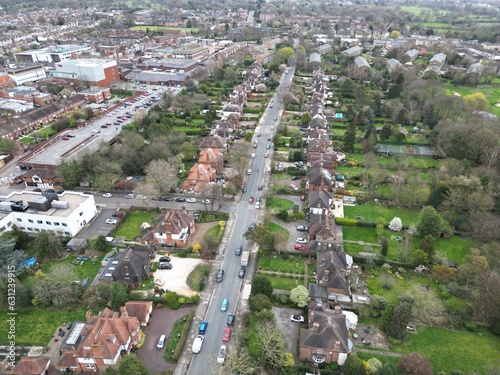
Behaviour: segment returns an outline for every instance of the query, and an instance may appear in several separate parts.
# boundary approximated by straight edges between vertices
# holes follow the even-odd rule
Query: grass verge
[[[171,331],[165,351],[164,356],[165,359],[170,362],[177,362],[180,353],[185,343],[190,326],[192,322],[195,311],[193,309],[190,313],[185,315],[176,321]]]
[[[200,293],[203,289],[210,270],[210,265],[199,265],[187,276],[187,283],[190,288]]]
[[[136,238],[140,235],[141,231],[141,227],[142,223],[147,222],[151,224],[154,218],[158,216],[158,212],[132,212],[127,218],[120,226],[115,233],[115,237],[123,236],[128,240],[132,240]]]
[[[275,210],[291,210],[294,204],[292,201],[283,198],[275,197],[271,197],[266,201],[266,205],[268,209]]]

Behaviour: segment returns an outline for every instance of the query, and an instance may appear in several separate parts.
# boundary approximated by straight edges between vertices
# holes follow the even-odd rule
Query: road
[[[231,312],[237,312],[236,320],[238,317],[238,306],[240,294],[242,290],[244,282],[249,282],[251,276],[248,272],[244,280],[237,277],[240,267],[240,257],[235,255],[234,251],[237,246],[241,244],[244,250],[248,250],[248,242],[244,239],[243,235],[251,223],[259,221],[259,209],[256,209],[254,203],[248,204],[248,197],[253,196],[264,195],[265,190],[258,192],[258,186],[262,184],[266,188],[270,178],[267,168],[271,161],[271,154],[268,159],[263,156],[268,151],[272,152],[272,148],[267,151],[266,146],[268,137],[272,137],[276,129],[282,109],[281,99],[283,93],[289,85],[293,76],[293,70],[291,67],[289,74],[283,76],[282,81],[264,114],[261,120],[260,127],[261,137],[254,136],[254,141],[259,140],[258,146],[255,150],[256,155],[255,159],[251,159],[249,167],[253,170],[246,182],[247,190],[239,204],[233,206],[235,211],[235,223],[224,252],[216,260],[225,272],[224,280],[220,283],[215,283],[204,319],[209,321],[209,325],[200,354],[193,355],[187,374],[196,375],[206,373],[207,367],[217,366],[216,360],[219,348],[223,344],[222,340],[223,332],[226,327],[227,316]],[[221,303],[224,298],[229,299],[229,307],[225,313],[220,310]],[[229,348],[232,342],[226,344]],[[185,350],[191,350],[187,346]]]

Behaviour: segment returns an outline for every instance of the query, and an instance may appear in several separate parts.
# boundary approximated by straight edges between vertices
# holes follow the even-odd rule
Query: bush
[[[272,303],[268,296],[267,296],[263,294],[257,294],[250,298],[249,304],[250,310],[250,311],[255,312],[257,312],[266,309],[271,309],[272,307]]]
[[[167,292],[165,296],[165,301],[169,306],[174,303],[177,302],[178,296],[176,292]]]
[[[182,331],[180,340],[177,344],[176,348],[173,355],[172,356],[173,361],[177,361],[181,354],[191,326],[195,312],[193,309],[183,320],[185,321],[185,324]]]
[[[465,321],[467,322],[464,322],[464,326],[466,329],[467,330],[471,332],[477,332],[478,330],[478,326],[474,323],[469,321]]]
[[[185,249],[178,251],[177,253],[178,257],[182,258],[186,258],[188,254],[187,250],[183,250]]]

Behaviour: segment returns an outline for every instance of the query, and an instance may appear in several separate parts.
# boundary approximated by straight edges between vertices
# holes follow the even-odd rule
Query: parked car
[[[253,203],[254,201],[254,197],[250,197],[248,200],[248,203]]]
[[[128,194],[127,194],[123,197],[126,199],[132,199],[134,198],[134,194],[130,193]]]
[[[303,225],[298,225],[300,226],[297,226],[296,230],[299,231],[308,231],[308,227]]]
[[[223,337],[222,340],[224,342],[228,342],[230,341],[231,333],[231,328],[226,328],[224,331]]]
[[[303,244],[307,244],[307,239],[299,237],[299,238],[296,239],[296,243]]]
[[[247,192],[247,188],[245,184],[242,188],[242,192],[245,193]]]
[[[166,196],[168,197],[161,197],[160,200],[165,201],[174,201],[174,198],[172,197],[170,197]]]
[[[301,178],[298,176],[293,176],[291,179],[293,181],[298,180]]]
[[[161,258],[160,256],[159,262],[170,262],[171,260],[171,258],[167,256],[162,256]]]
[[[240,268],[238,275],[239,278],[244,278],[246,272],[246,268],[245,267],[241,267],[243,268]]]
[[[191,203],[196,203],[197,199],[196,201],[196,198],[188,198],[187,197],[186,202]]]
[[[217,363],[222,364],[225,362],[226,352],[226,345],[222,345],[219,350],[217,358]]]
[[[228,316],[227,320],[227,324],[228,326],[232,326],[234,325],[235,315],[234,313],[229,313]]]
[[[165,345],[166,337],[166,335],[162,334],[164,335],[161,335],[158,341],[157,345],[157,349],[163,349]]]
[[[292,315],[291,316],[291,321],[293,322],[297,322],[301,323],[304,322],[304,317],[300,315],[296,314]]]
[[[169,270],[172,269],[172,264],[170,263],[160,263],[159,268],[158,266],[159,271],[161,268],[161,270],[165,269]]]
[[[197,335],[193,342],[192,348],[192,352],[195,354],[196,354],[200,353],[204,338],[204,336],[202,335]]]
[[[271,148],[271,144],[269,142],[266,146],[266,149],[270,149]]]
[[[212,203],[211,202],[211,200],[209,199],[205,199],[201,200],[201,203],[208,204]]]
[[[263,185],[259,185],[258,188],[259,192],[261,190],[263,190]]]
[[[107,219],[106,222],[106,224],[115,225],[117,222],[117,220],[115,219]]]
[[[302,244],[295,244],[294,247],[295,250],[303,251],[307,251],[308,249],[308,247],[306,245]]]
[[[204,320],[200,323],[199,329],[199,333],[200,335],[204,335],[206,333],[208,326],[208,321]]]
[[[216,277],[216,282],[222,282],[224,275],[224,271],[223,269],[219,269],[217,272]]]
[[[175,201],[178,202],[186,202],[186,198],[182,197],[178,197],[180,198],[176,198]]]
[[[66,136],[64,136],[60,139],[64,140],[68,140],[70,139]]]
[[[247,171],[247,175],[251,175],[252,171],[252,169],[248,169]]]
[[[110,193],[105,193],[104,192],[103,197],[107,198],[111,198],[112,196],[112,194]]]
[[[221,304],[221,308],[220,308],[222,312],[223,312],[227,311],[228,305],[228,299],[226,298],[224,298]]]
[[[264,158],[268,158],[269,154],[267,151],[266,151],[264,155]]]
[[[147,196],[143,195],[137,195],[136,198],[139,199],[143,199],[143,200],[147,199]]]
[[[296,185],[292,183],[291,185],[290,183],[290,188],[296,191],[300,189],[296,186]]]
[[[255,204],[255,209],[259,209],[260,208],[260,204],[261,203],[257,202]]]

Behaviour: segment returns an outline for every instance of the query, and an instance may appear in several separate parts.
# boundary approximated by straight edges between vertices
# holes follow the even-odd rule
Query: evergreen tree
[[[353,152],[356,140],[356,133],[357,127],[354,121],[353,122],[349,124],[347,131],[345,132],[343,142],[344,140],[344,151],[347,152]]]
[[[440,236],[443,226],[443,221],[439,213],[431,206],[425,206],[419,214],[419,218],[416,227],[419,232],[420,236],[425,237],[423,236],[430,235],[436,237]]]

